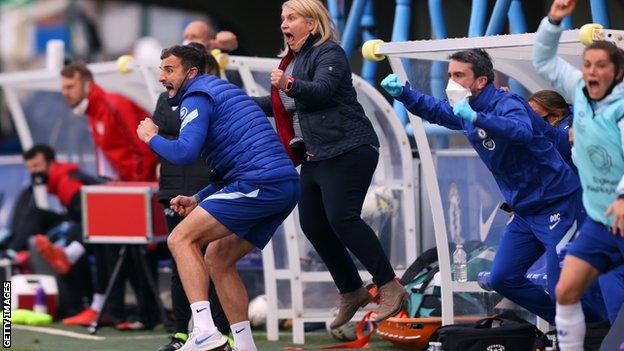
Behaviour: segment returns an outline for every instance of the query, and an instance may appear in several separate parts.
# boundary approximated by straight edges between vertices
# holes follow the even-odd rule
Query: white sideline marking
[[[51,328],[45,327],[40,327],[20,325],[13,324],[11,327],[17,330],[32,331],[47,334],[60,336],[64,336],[78,339],[98,341],[105,340],[105,337],[89,335],[68,331]]]

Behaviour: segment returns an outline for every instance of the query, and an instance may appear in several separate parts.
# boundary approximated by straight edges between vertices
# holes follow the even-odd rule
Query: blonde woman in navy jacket
[[[397,313],[407,292],[395,279],[395,274],[374,232],[360,217],[362,205],[378,161],[379,141],[371,124],[358,101],[351,77],[352,73],[344,50],[339,45],[327,10],[318,0],[291,0],[283,3],[281,30],[284,36],[285,46],[280,66],[271,73],[272,95],[256,99],[267,115],[275,117],[279,138],[296,164],[301,163],[301,198],[299,204],[300,223],[305,234],[327,266],[341,294],[340,311],[330,327],[335,328],[349,321],[358,309],[371,301],[371,297],[365,288],[349,252],[350,250],[372,275],[374,283],[379,287],[382,300],[378,319],[383,320]],[[296,135],[292,120],[299,121],[305,151],[292,149],[291,142]]]

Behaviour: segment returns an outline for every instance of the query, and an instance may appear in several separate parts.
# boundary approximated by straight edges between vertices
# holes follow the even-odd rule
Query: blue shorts
[[[234,181],[202,201],[199,205],[233,233],[250,242],[258,248],[263,249],[279,226],[288,216],[297,204],[300,194],[300,188],[299,179],[265,183],[256,183],[248,181]]]
[[[612,234],[607,226],[591,219],[587,218],[581,228],[579,237],[573,242],[567,254],[572,255],[585,261],[597,269],[600,273],[604,273],[620,265],[624,264],[624,240],[621,236]]]

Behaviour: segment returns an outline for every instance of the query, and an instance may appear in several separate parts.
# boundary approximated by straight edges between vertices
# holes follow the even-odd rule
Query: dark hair
[[[617,47],[614,43],[606,41],[595,41],[584,49],[584,53],[590,50],[601,50],[605,51],[608,55],[610,60],[614,65],[615,69],[616,79],[618,78],[621,80],[622,77],[617,77],[617,75],[624,70],[624,52],[621,48]]]
[[[87,68],[86,64],[81,62],[73,63],[64,66],[60,73],[62,77],[73,78],[77,73],[80,77],[83,81],[93,81],[93,75],[91,71]]]
[[[190,43],[194,45],[175,45],[163,50],[160,57],[161,60],[173,55],[181,60],[181,64],[187,71],[194,67],[197,68],[199,74],[205,73],[206,59],[207,53],[206,55],[205,49],[200,49],[203,45],[195,43]]]
[[[569,106],[564,97],[555,91],[551,90],[541,90],[531,95],[528,99],[528,101],[533,101],[540,105],[542,108],[550,114],[558,117],[565,116],[569,110]]]
[[[200,43],[192,42],[186,45],[202,51],[206,52],[205,72],[209,74],[219,76],[220,74],[220,67],[216,59],[212,54],[207,52],[205,46]]]
[[[38,154],[42,154],[47,162],[55,161],[55,152],[53,148],[48,145],[42,144],[36,144],[28,150],[23,153],[24,160],[29,160],[33,158]]]
[[[486,76],[489,84],[494,82],[494,73],[492,61],[490,56],[485,50],[481,49],[471,49],[469,50],[459,51],[452,54],[448,57],[448,59],[462,62],[471,64],[473,73],[475,78],[483,76]]]

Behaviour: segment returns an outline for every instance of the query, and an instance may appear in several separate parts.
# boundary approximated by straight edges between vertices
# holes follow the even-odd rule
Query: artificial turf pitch
[[[84,340],[73,337],[43,333],[38,331],[36,327],[24,330],[14,325],[12,330],[11,337],[12,344],[10,350],[19,351],[130,351],[154,351],[169,341],[169,336],[161,326],[152,331],[130,332],[121,332],[109,327],[104,327],[99,330],[96,336],[105,338],[101,340]],[[327,332],[321,332],[306,333],[305,345],[292,345],[292,335],[288,332],[280,332],[280,340],[276,342],[269,342],[266,338],[266,332],[254,332],[254,338],[259,351],[280,351],[287,347],[302,347],[306,350],[318,350],[322,347],[338,343]],[[375,335],[371,341],[369,350],[397,350],[390,343],[382,340]],[[89,335],[86,328],[68,327],[56,323],[46,328],[51,328],[57,331],[68,331],[85,335]]]

